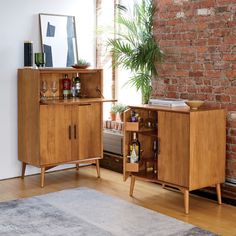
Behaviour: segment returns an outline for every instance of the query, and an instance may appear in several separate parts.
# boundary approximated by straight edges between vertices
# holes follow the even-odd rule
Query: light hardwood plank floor
[[[40,175],[27,176],[24,180],[16,178],[0,181],[0,201],[6,201],[14,199],[34,196],[66,189],[80,187],[82,186],[92,188],[110,195],[112,195],[127,201],[153,210],[178,219],[182,221],[187,222],[202,228],[222,235],[231,236],[236,236],[236,207],[224,204],[218,206],[217,202],[196,196],[190,194],[190,214],[188,215],[184,214],[184,209],[183,196],[181,192],[165,189],[164,189],[159,185],[140,181],[136,181],[133,198],[129,197],[129,188],[130,180],[123,182],[122,175],[118,173],[104,169],[101,169],[101,177],[99,180],[96,176],[96,171],[95,166],[81,167],[78,172],[74,169],[46,173],[45,185],[44,189],[40,187]]]

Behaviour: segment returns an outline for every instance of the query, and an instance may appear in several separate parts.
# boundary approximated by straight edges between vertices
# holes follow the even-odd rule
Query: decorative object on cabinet
[[[34,57],[35,65],[38,67],[36,68],[43,67],[44,67],[46,63],[46,55],[45,53],[37,52],[38,53],[34,53]]]
[[[42,46],[42,50],[46,55],[46,67],[70,67],[77,63],[78,59],[77,50],[77,43],[75,21],[75,17],[73,16],[60,15],[50,14],[45,14],[41,13],[39,15],[41,38]]]
[[[77,167],[83,162],[96,163],[98,177],[100,175],[99,170],[99,161],[103,156],[102,125],[102,108],[103,102],[113,102],[116,100],[103,99],[97,91],[97,87],[102,92],[102,70],[96,69],[82,70],[78,72],[78,70],[69,68],[59,69],[53,69],[46,68],[42,69],[18,69],[18,158],[22,163],[22,178],[24,178],[25,170],[27,164],[41,168],[41,186],[44,187],[44,176],[46,170],[61,164],[74,163]],[[62,99],[62,88],[58,89],[55,93],[59,99],[50,99],[51,90],[44,90],[44,99],[40,99],[40,85],[43,80],[49,85],[54,80],[58,85],[66,73],[69,79],[73,77],[80,72],[81,90],[86,92],[87,98]]]
[[[120,66],[131,71],[132,75],[130,79],[127,83],[132,86],[135,86],[137,90],[141,90],[143,103],[148,103],[148,101],[152,91],[151,82],[153,76],[157,75],[156,64],[162,62],[163,54],[158,45],[155,39],[153,32],[153,18],[156,14],[156,10],[152,0],[145,0],[138,3],[134,3],[133,13],[124,6],[119,4],[117,6],[118,15],[116,23],[117,23],[119,29],[114,37],[108,40],[108,44],[113,54],[116,66]]]
[[[205,101],[197,100],[190,100],[185,102],[190,108],[191,109],[196,110],[205,103],[203,102]]]
[[[189,108],[173,108],[157,106],[141,105],[137,106],[130,106],[130,109],[125,111],[124,118],[124,139],[123,172],[125,181],[131,174],[130,196],[132,196],[136,179],[159,183],[177,188],[184,194],[184,201],[185,213],[189,214],[189,192],[195,190],[210,186],[215,186],[219,204],[221,204],[221,191],[220,184],[225,181],[225,157],[226,135],[226,121],[224,109],[209,109],[189,110]],[[130,154],[130,144],[133,131],[137,133],[142,152],[141,157],[141,161],[137,163],[131,163],[128,157]],[[155,126],[148,128],[141,122],[130,122],[131,111],[137,112],[144,121],[148,116],[157,121]]]
[[[84,69],[88,68],[91,64],[87,61],[84,59],[78,59],[78,62],[76,64],[72,65],[73,68],[78,69]]]
[[[33,42],[31,41],[25,41],[24,44],[24,67],[33,67]]]

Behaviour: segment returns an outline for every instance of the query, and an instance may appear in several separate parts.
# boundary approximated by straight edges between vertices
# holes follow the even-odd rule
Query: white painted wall
[[[0,88],[0,179],[10,178],[20,175],[21,169],[21,164],[17,158],[17,82],[17,69],[24,66],[23,48],[25,39],[34,41],[34,52],[41,52],[38,13],[48,13],[70,15],[76,16],[76,25],[79,57],[85,58],[95,65],[95,0],[6,0],[0,0]],[[27,167],[27,174],[37,173],[39,169],[31,167]]]

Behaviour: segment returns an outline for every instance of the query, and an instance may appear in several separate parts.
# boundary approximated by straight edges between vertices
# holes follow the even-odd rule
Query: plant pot
[[[119,113],[120,121],[123,122],[123,112],[121,113]]]
[[[110,112],[110,115],[111,121],[115,121],[116,119],[116,113],[114,113]]]

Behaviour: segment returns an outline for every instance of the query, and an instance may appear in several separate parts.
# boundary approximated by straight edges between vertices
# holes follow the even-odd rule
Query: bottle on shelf
[[[81,84],[79,74],[78,72],[74,80],[75,86],[75,95],[76,97],[80,97],[81,88]]]
[[[76,97],[75,86],[75,78],[72,78],[71,91],[71,95],[74,99]]]
[[[65,74],[63,79],[62,80],[63,97],[63,99],[68,99],[70,97],[71,91],[71,80],[69,79],[67,74]]]
[[[158,149],[158,143],[156,137],[153,141],[153,173],[156,174],[157,172],[157,159],[158,155],[157,157]]]
[[[140,161],[140,153],[141,155],[140,148],[140,143],[137,137],[136,132],[134,132],[133,135],[133,139],[130,145],[130,163],[136,163]]]
[[[144,124],[146,128],[153,128],[154,127],[154,123],[155,123],[153,119],[151,117],[151,111],[148,111],[148,116],[145,120]]]

